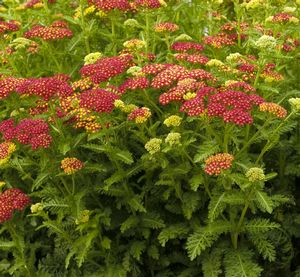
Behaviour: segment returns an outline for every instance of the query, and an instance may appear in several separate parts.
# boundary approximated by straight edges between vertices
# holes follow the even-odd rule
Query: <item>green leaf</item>
[[[272,199],[266,193],[262,191],[256,190],[255,193],[255,201],[259,209],[264,212],[272,213],[274,204],[273,203]]]
[[[145,241],[134,241],[131,245],[130,249],[130,253],[135,259],[140,260],[141,256],[141,255],[144,251],[146,249],[146,245]]]
[[[39,174],[34,182],[32,186],[32,189],[30,190],[35,191],[33,190],[37,189],[47,181],[49,176],[52,175],[48,172],[44,172],[44,173]]]
[[[132,155],[129,151],[125,150],[118,150],[117,154],[116,152],[115,154],[118,159],[118,160],[122,161],[127,164],[132,164],[134,162],[132,156]]]
[[[133,210],[135,211],[146,212],[146,210],[143,205],[142,202],[141,196],[137,195],[136,195],[132,197],[129,198],[131,199],[128,199],[128,203]]]
[[[191,236],[189,236],[187,241],[186,248],[188,252],[188,255],[191,260],[193,260],[198,256],[207,248],[211,246],[218,239],[219,235],[207,232],[202,228],[200,228],[194,232]]]
[[[202,263],[202,268],[204,277],[217,277],[222,273],[221,264],[221,254],[222,252],[217,249],[216,251],[211,251],[213,252],[204,256]]]
[[[234,250],[228,251],[225,255],[224,261],[225,269],[225,277],[257,277],[261,276],[262,268],[257,264],[252,261],[253,252],[250,251],[245,249],[241,249],[239,250]]]
[[[169,240],[174,239],[180,239],[184,237],[188,232],[188,227],[183,224],[172,224],[174,225],[169,225],[168,227],[163,229],[158,236],[159,243],[164,247]]]
[[[208,218],[211,222],[215,220],[224,210],[226,206],[226,203],[224,203],[225,193],[225,192],[222,193],[213,195],[209,203],[208,208]]]
[[[259,253],[264,257],[262,258],[269,260],[270,262],[274,262],[276,258],[276,254],[274,245],[267,239],[267,237],[262,234],[257,233],[248,236],[256,248]]]
[[[202,162],[208,157],[211,155],[212,155],[219,151],[220,148],[218,144],[214,141],[209,141],[205,142],[201,145],[200,145],[196,155],[194,157],[194,161],[195,163]]]
[[[263,233],[267,232],[271,230],[280,228],[280,224],[273,222],[272,223],[269,219],[261,218],[256,218],[252,220],[250,220],[247,222],[245,224],[242,230],[246,232],[255,233]]]

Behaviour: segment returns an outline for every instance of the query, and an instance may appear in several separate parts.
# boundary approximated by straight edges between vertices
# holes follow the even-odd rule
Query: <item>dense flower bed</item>
[[[298,245],[300,233],[299,190],[296,185],[300,177],[299,159],[300,139],[299,34],[300,2],[284,0],[218,0],[165,1],[161,0],[33,0],[27,1],[5,0],[0,3],[0,276],[158,276],[211,276],[241,277],[246,276],[298,276],[300,272]]]

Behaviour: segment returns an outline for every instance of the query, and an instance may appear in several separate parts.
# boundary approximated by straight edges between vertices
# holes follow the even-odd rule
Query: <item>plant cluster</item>
[[[21,277],[82,276],[191,277],[196,276],[213,277],[300,276],[299,252],[300,194],[296,185],[300,176],[299,158],[300,142],[299,31],[300,1],[284,0],[186,0],[182,1],[172,0],[2,0],[0,7],[0,275]]]

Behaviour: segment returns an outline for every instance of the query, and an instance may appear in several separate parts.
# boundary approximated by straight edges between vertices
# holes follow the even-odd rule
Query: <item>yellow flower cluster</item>
[[[182,119],[182,118],[176,115],[172,115],[170,116],[164,120],[164,124],[168,127],[175,126],[175,127],[180,126]]]
[[[152,155],[160,151],[162,142],[162,140],[157,138],[154,138],[150,139],[145,145],[145,149],[150,153],[148,154]]]
[[[170,132],[167,136],[165,140],[166,144],[167,143],[171,146],[176,145],[180,145],[181,134],[176,132]]]
[[[256,167],[252,167],[254,168],[251,168],[247,171],[245,175],[248,179],[250,182],[263,181],[265,179],[265,175],[263,169]]]

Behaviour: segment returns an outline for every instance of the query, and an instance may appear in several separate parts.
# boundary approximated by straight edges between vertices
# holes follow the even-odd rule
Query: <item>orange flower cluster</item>
[[[216,176],[220,174],[222,170],[226,170],[230,168],[235,157],[230,154],[226,153],[218,153],[220,154],[213,155],[206,159],[205,164],[205,172],[210,175],[216,175]]]
[[[61,167],[63,170],[65,174],[69,175],[73,174],[83,168],[84,165],[83,162],[76,158],[72,157],[73,158],[66,158],[61,161]]]
[[[259,104],[259,110],[261,111],[268,112],[275,115],[275,116],[279,118],[283,118],[286,117],[287,113],[287,110],[279,105],[275,103],[266,102]]]

